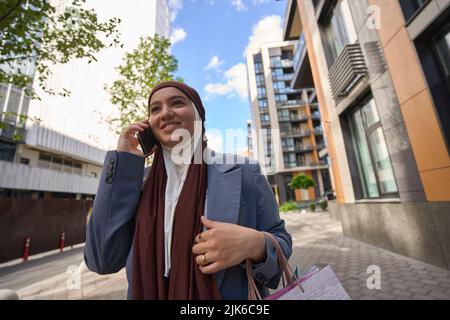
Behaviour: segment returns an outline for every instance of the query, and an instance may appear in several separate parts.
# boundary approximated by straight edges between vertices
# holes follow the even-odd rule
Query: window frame
[[[370,135],[377,131],[380,127],[383,133],[384,142],[387,146],[386,139],[379,115],[377,105],[374,98],[370,93],[362,98],[356,101],[354,107],[351,108],[346,116],[346,121],[348,122],[353,148],[354,156],[358,170],[357,175],[362,188],[363,200],[369,200],[386,199],[397,198],[399,195],[399,188],[396,176],[395,171],[392,165],[392,161],[390,153],[388,153],[395,184],[397,191],[393,192],[383,192],[379,173],[376,164],[376,159],[374,153],[373,146],[370,140]],[[357,159],[360,157],[360,151],[355,140],[354,125],[351,116],[356,113],[360,113],[361,117],[364,121],[362,114],[362,108],[373,100],[374,100],[376,109],[378,116],[378,120],[366,128],[363,122],[363,129],[368,148],[371,163],[376,182],[378,197],[370,197],[366,189],[368,188],[366,178],[361,176],[361,169]]]
[[[404,0],[399,0],[399,4],[407,25],[409,25],[431,1],[432,0],[425,0],[425,2],[417,9],[410,15],[408,16],[407,12],[406,12],[409,8],[408,9],[408,4],[410,4],[410,2],[408,3],[404,2]],[[408,0],[406,1],[410,1],[412,0]]]

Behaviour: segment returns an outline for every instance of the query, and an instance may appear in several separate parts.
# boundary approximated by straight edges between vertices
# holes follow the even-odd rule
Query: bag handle
[[[283,253],[279,243],[276,239],[272,234],[268,232],[262,231],[265,237],[269,239],[273,244],[275,248],[276,253],[278,262],[282,273],[283,287],[290,286],[297,280],[286,258]],[[262,300],[261,296],[258,290],[252,274],[252,263],[250,259],[246,259],[246,270],[248,281],[248,300]],[[301,286],[299,285],[302,290]]]

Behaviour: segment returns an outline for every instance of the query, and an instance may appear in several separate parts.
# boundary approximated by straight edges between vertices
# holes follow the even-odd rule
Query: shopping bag
[[[331,267],[328,265],[321,269],[315,266],[298,277],[294,273],[290,267],[284,255],[278,242],[272,234],[264,232],[265,236],[272,241],[275,248],[282,274],[283,288],[264,298],[264,300],[351,300],[351,299],[337,278]],[[248,281],[248,296],[249,300],[262,300],[252,275],[252,265],[251,261],[247,259],[246,264],[246,269]]]

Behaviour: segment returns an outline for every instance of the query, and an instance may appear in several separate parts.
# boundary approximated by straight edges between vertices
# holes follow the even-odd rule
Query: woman
[[[100,274],[116,273],[126,265],[129,286],[128,299],[247,299],[247,280],[244,261],[249,258],[253,263],[253,273],[262,296],[268,295],[268,288],[277,288],[281,275],[273,244],[260,231],[271,232],[279,242],[286,257],[290,257],[292,249],[292,240],[279,216],[276,202],[268,182],[262,174],[258,163],[249,163],[248,159],[240,158],[230,163],[230,158],[223,155],[213,157],[206,145],[204,134],[205,111],[198,93],[188,85],[175,81],[160,82],[152,91],[149,98],[149,119],[130,125],[120,135],[117,150],[107,152],[102,174],[93,207],[93,213],[88,225],[85,252],[85,262],[89,269]],[[135,133],[145,130],[149,126],[159,142],[155,148],[153,164],[143,184],[145,156],[138,146]]]

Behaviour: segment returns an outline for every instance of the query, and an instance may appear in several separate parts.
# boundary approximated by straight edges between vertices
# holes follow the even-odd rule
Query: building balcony
[[[306,161],[288,162],[284,162],[284,164],[285,168],[289,169],[296,168],[310,168],[323,167],[328,165],[326,161],[321,160],[319,161]]]
[[[311,145],[298,145],[294,146],[286,146],[282,148],[283,152],[287,153],[291,153],[295,152],[297,153],[310,152],[314,150],[314,147]]]
[[[288,68],[293,67],[293,61],[291,60],[286,59],[282,60],[280,62],[272,63],[270,65],[271,68]]]
[[[311,135],[311,134],[310,130],[290,130],[286,131],[280,131],[280,136],[283,137],[307,137]]]
[[[27,129],[26,144],[40,150],[44,150],[71,157],[71,158],[86,162],[101,166],[103,165],[104,159],[107,151],[99,148],[100,147],[93,146],[78,139],[65,135],[54,130],[40,125],[33,124]]]
[[[291,72],[290,74],[286,74],[274,76],[272,77],[274,81],[291,81],[293,77],[293,75]]]
[[[323,129],[319,127],[318,128],[314,128],[314,134],[317,135],[323,135]]]
[[[279,117],[279,122],[303,122],[308,120],[309,118],[309,116],[307,115],[299,115],[297,116],[283,117]]]
[[[322,150],[326,148],[326,145],[324,143],[320,143],[316,145],[316,147],[318,151]]]
[[[298,145],[295,147],[295,151],[298,152],[310,152],[314,150],[314,146],[310,145]]]
[[[14,162],[0,160],[0,172],[3,172],[0,176],[0,187],[2,188],[46,191],[72,193],[96,194],[99,181],[99,178],[74,174],[37,167],[33,167],[28,165]]]
[[[296,94],[301,93],[301,90],[297,89],[293,89],[288,87],[286,88],[275,88],[274,90],[275,94]]]
[[[279,108],[288,108],[304,106],[308,105],[308,102],[305,100],[289,100],[285,101],[276,103],[276,106]]]
[[[295,168],[300,166],[299,163],[295,162],[285,162],[284,164],[285,168]]]

